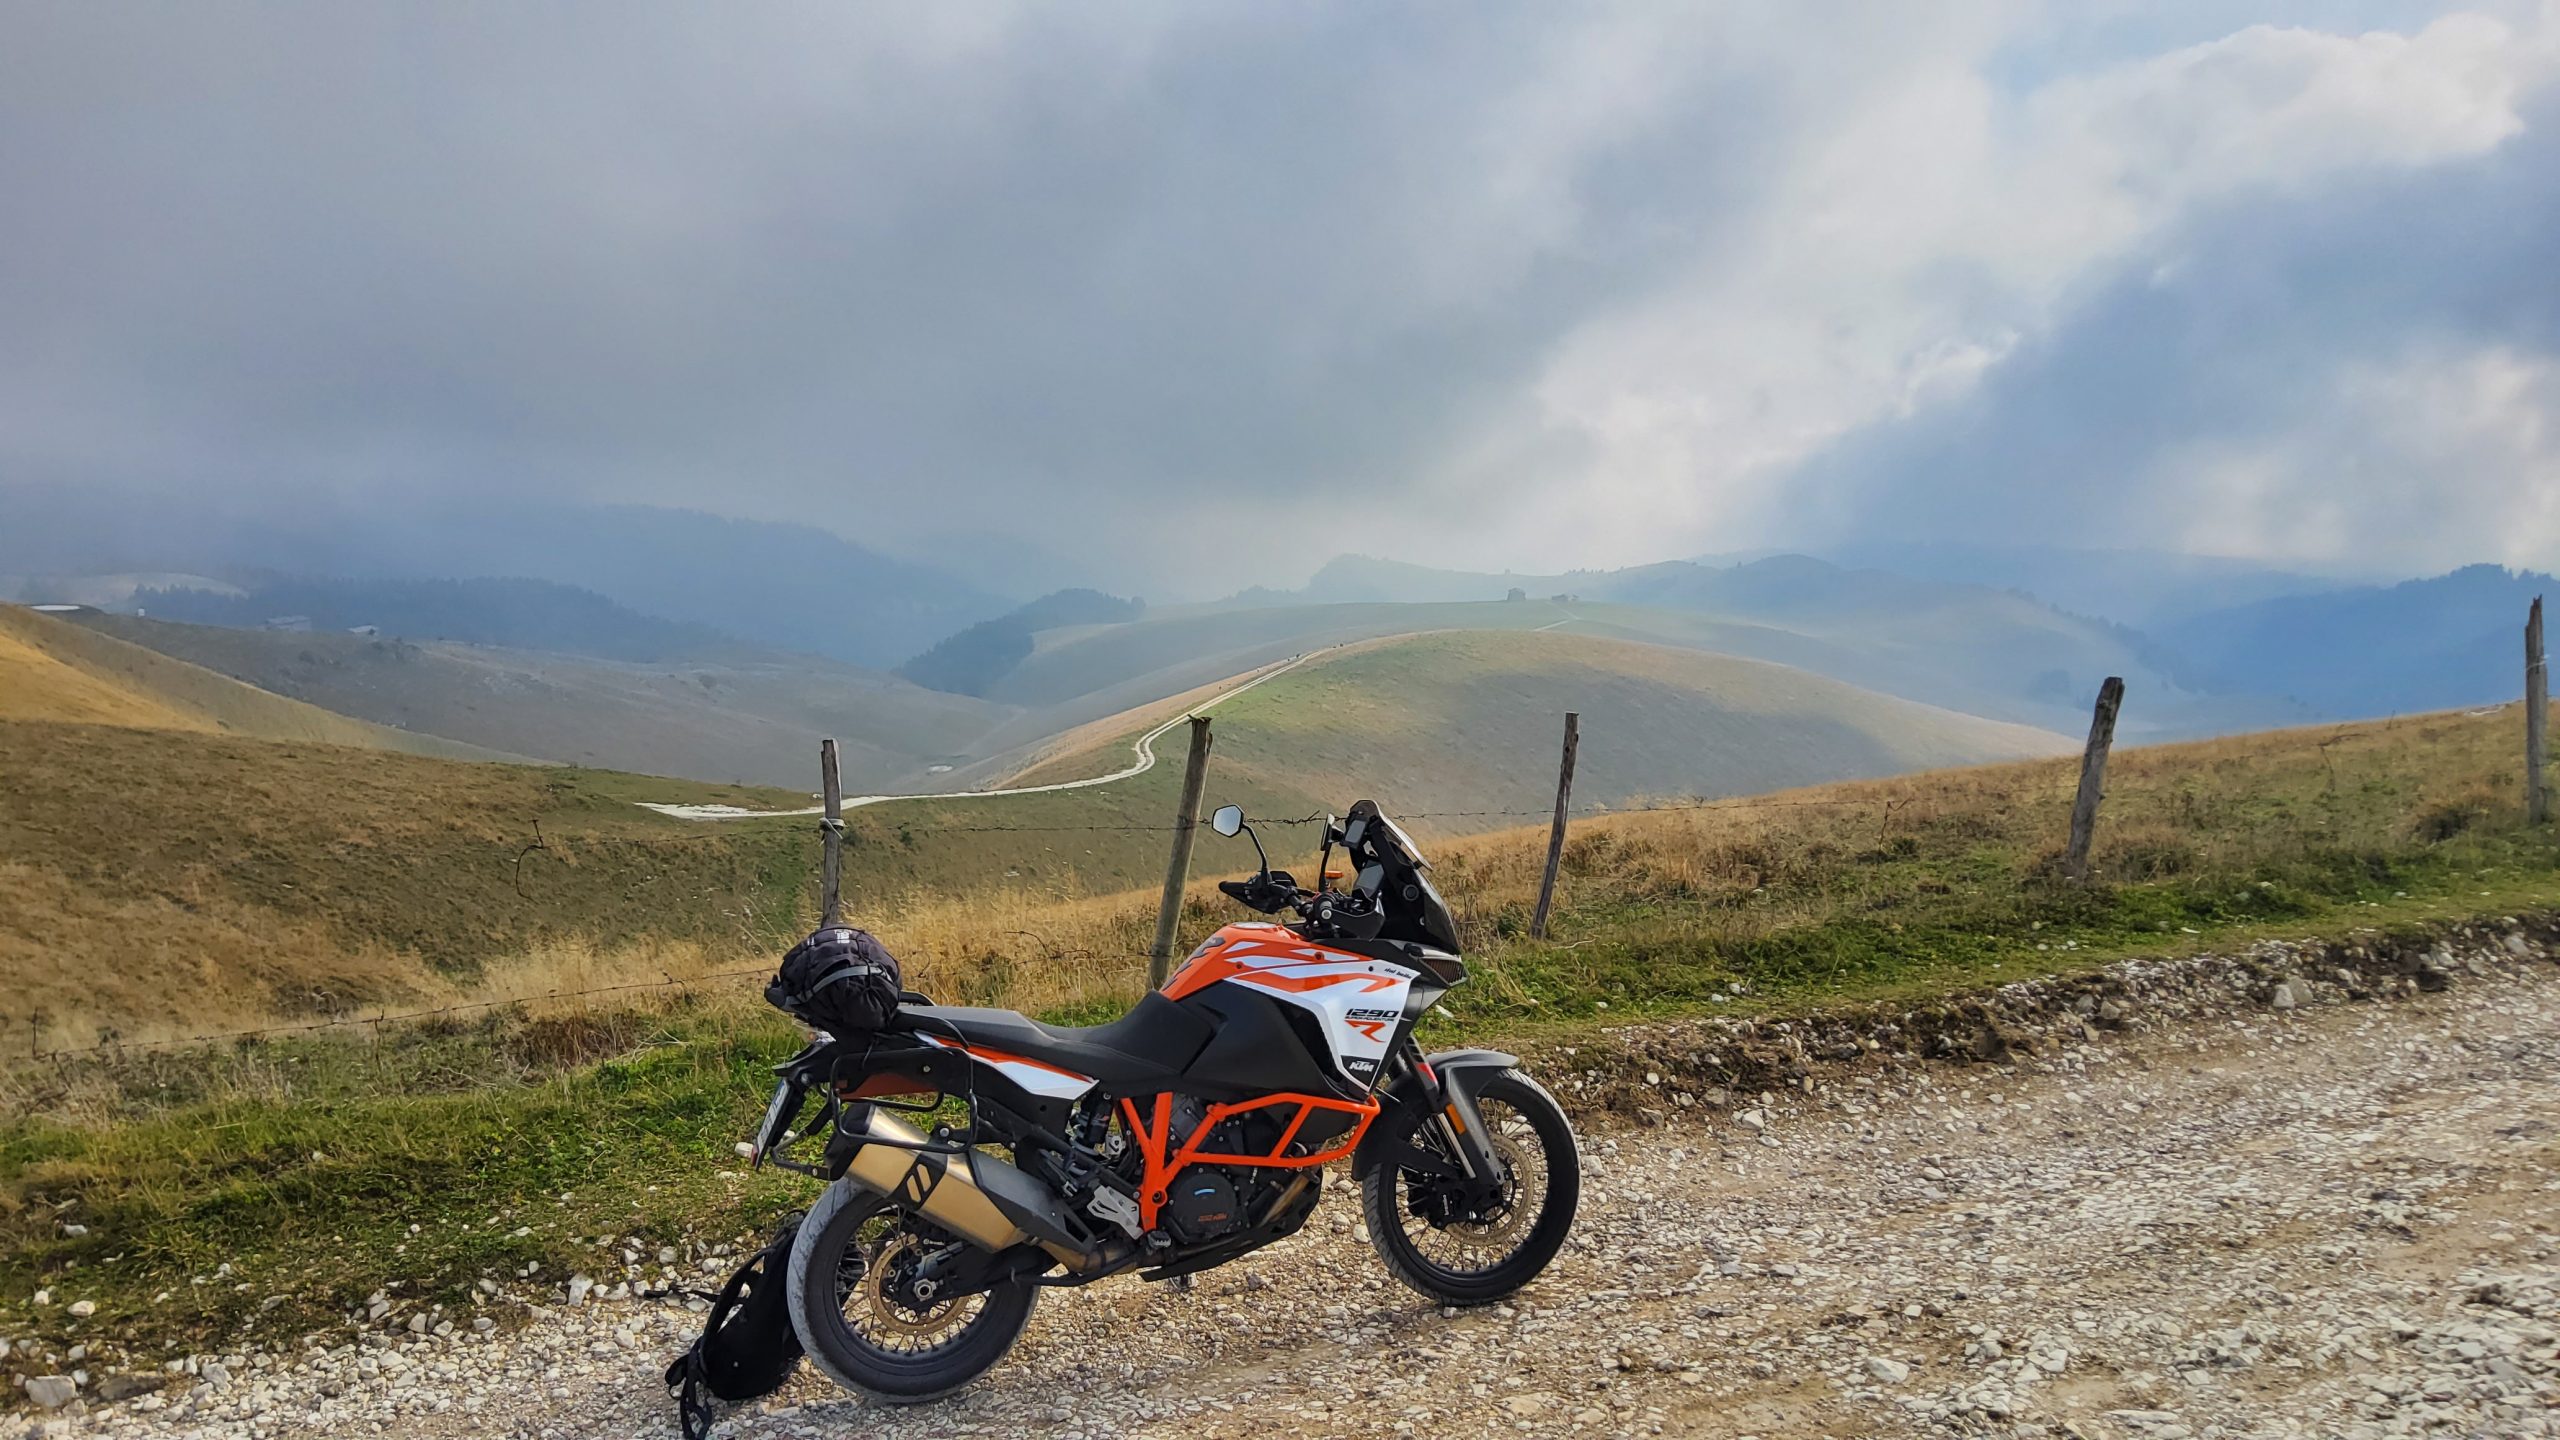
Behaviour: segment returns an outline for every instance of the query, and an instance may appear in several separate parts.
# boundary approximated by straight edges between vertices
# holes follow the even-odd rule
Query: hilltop
[[[0,605],[0,721],[52,721],[232,735],[256,739],[352,746],[458,758],[507,759],[501,752],[366,722],[285,697],[71,622],[71,618],[11,605]]]
[[[807,789],[821,737],[838,737],[848,785],[864,789],[922,787],[937,767],[976,759],[975,739],[1016,715],[1014,709],[935,691],[840,662],[701,642],[681,655],[646,663],[386,636],[228,628],[90,612],[76,617],[82,626],[342,714],[548,761],[735,783],[768,784]]]
[[[1535,813],[1550,804],[1562,712],[1578,710],[1585,739],[1574,794],[1586,805],[1615,806],[1651,797],[1733,795],[1840,779],[2065,752],[2073,743],[2059,734],[1989,721],[1876,694],[1789,666],[1558,631],[1447,631],[1359,642],[1317,656],[1216,707],[1216,777],[1230,784],[1239,775],[1335,799],[1333,809],[1365,794],[1404,814]],[[1125,741],[1163,706],[1092,725],[1018,774],[1010,784],[1045,783],[1103,771],[1125,752]],[[1431,828],[1445,833],[1488,827],[1446,821]]]

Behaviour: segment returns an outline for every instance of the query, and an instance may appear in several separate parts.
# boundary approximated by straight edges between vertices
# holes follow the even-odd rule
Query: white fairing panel
[[[1239,941],[1219,952],[1220,960],[1248,967],[1241,973],[1229,975],[1219,983],[1245,986],[1316,1014],[1332,1048],[1335,1065],[1350,1079],[1364,1087],[1374,1084],[1392,1038],[1402,1020],[1410,986],[1419,972],[1390,963],[1315,946],[1280,926],[1270,926],[1270,937]]]

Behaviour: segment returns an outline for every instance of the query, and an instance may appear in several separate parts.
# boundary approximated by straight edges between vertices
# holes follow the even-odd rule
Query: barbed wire
[[[1871,807],[1881,803],[1873,799],[1785,799],[1739,796],[1624,807],[1587,806],[1568,809],[1568,819],[1592,820],[1636,815],[1730,809],[1827,808]],[[1174,824],[1129,822],[1064,825],[957,825],[912,820],[896,822],[897,828],[924,834],[1060,834],[1093,833],[1171,835]],[[581,842],[603,845],[672,846],[723,843],[728,834],[714,829],[698,835],[666,836],[618,834],[592,834],[547,845],[528,845],[527,850],[558,849]],[[1552,807],[1447,811],[1397,811],[1393,817],[1401,822],[1465,819],[1548,819],[1554,814]],[[1258,826],[1301,827],[1340,817],[1320,812],[1299,816],[1253,816],[1249,822]],[[848,827],[859,827],[861,821],[848,815]],[[764,835],[771,831],[751,830],[733,833]],[[776,816],[771,818],[808,819],[804,816]]]
[[[711,972],[683,979],[673,977],[470,1001],[399,1011],[344,1015],[240,1029],[129,1041],[111,1035],[91,1045],[45,1048],[41,1043],[42,1012],[29,1016],[31,1058],[38,1063],[248,1043],[341,1030],[373,1030],[378,1040],[382,1027],[608,995],[686,989],[707,983],[766,975],[770,969],[762,966]],[[1622,808],[1584,807],[1568,811],[1569,818],[1592,819],[1707,810],[1874,807],[1878,801],[1744,796]],[[546,833],[536,821],[532,839],[513,854],[510,867],[517,894],[524,895],[523,862],[537,854],[565,855],[583,846],[691,845],[723,841],[718,832],[695,836],[641,836],[592,833],[566,837]],[[1125,823],[1045,826],[928,826],[930,833],[1171,833],[1174,826]],[[1554,810],[1542,809],[1398,812],[1399,821],[1549,818]],[[1337,818],[1318,811],[1304,816],[1257,817],[1253,824],[1298,827]]]

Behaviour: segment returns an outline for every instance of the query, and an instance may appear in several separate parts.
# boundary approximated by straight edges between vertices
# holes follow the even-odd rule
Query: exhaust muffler
[[[894,1115],[872,1105],[859,1133],[862,1138],[845,1166],[844,1177],[929,1220],[991,1254],[1034,1243],[1067,1267],[1081,1272],[1105,1263],[1109,1256],[1082,1243],[1055,1193],[1004,1159],[969,1149],[954,1153],[917,1150],[927,1137]]]

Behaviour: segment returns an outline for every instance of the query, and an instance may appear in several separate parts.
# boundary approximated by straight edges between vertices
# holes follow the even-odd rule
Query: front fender
[[[1380,1164],[1392,1144],[1410,1128],[1410,1116],[1434,1114],[1444,1103],[1455,1107],[1465,1132],[1461,1140],[1480,1175],[1490,1170],[1493,1157],[1481,1145],[1483,1129],[1475,1098],[1492,1079],[1519,1066],[1517,1056],[1485,1049],[1443,1051],[1426,1057],[1429,1070],[1438,1076],[1437,1087],[1422,1073],[1408,1072],[1392,1081],[1383,1095],[1380,1112],[1365,1133],[1352,1158],[1351,1177],[1361,1181]]]

